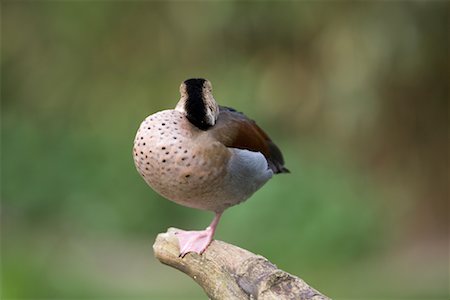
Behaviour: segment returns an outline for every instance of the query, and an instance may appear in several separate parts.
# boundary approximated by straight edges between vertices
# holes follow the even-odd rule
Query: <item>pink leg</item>
[[[209,226],[205,230],[201,231],[185,231],[181,230],[176,233],[179,243],[180,253],[179,257],[183,257],[189,252],[195,252],[199,254],[202,254],[211,242],[215,232],[218,223],[222,214],[223,213],[216,213],[215,217]]]

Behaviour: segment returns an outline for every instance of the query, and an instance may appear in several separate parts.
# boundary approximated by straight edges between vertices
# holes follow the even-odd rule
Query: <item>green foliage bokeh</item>
[[[191,229],[206,227],[213,215],[181,207],[160,197],[147,186],[135,170],[131,154],[132,142],[140,121],[155,111],[175,107],[180,82],[191,77],[206,77],[212,82],[218,103],[243,111],[265,129],[282,149],[291,174],[277,176],[245,203],[226,211],[216,237],[265,256],[285,270],[298,275],[332,298],[386,298],[407,297],[446,298],[449,271],[433,260],[421,274],[407,269],[408,260],[393,264],[404,242],[422,239],[409,232],[412,223],[424,221],[417,217],[427,194],[432,196],[431,204],[442,208],[442,183],[447,168],[432,159],[445,151],[448,66],[448,14],[445,3],[406,3],[257,2],[110,1],[2,1],[2,79],[2,299],[133,297],[156,299],[202,299],[202,292],[187,279],[153,260],[150,247],[155,235],[170,226]]]

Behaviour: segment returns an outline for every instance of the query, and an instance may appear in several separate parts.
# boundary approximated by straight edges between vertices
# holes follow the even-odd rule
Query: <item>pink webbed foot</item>
[[[181,231],[181,230],[176,233],[179,243],[180,253],[180,257],[184,257],[187,253],[191,252],[195,252],[199,254],[203,253],[211,242],[213,237],[213,233],[209,226],[206,230],[200,231]]]
[[[191,252],[195,252],[200,255],[204,252],[211,242],[213,238],[218,222],[220,218],[221,214],[217,214],[209,227],[204,230],[200,231],[184,231],[182,230],[175,232],[179,242],[180,253],[179,257],[184,257],[187,253]]]

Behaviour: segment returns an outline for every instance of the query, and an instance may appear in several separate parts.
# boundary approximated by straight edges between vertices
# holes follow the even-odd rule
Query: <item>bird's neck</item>
[[[219,112],[219,107],[212,95],[197,96],[187,95],[182,95],[174,110],[179,111],[186,115],[186,116],[191,123],[197,127],[202,130],[206,130],[214,125],[217,119]]]

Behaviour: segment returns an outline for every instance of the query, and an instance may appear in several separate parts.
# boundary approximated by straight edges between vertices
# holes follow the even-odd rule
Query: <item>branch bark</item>
[[[260,299],[265,300],[270,299],[329,300],[329,298],[323,295],[299,278],[279,269],[265,258],[233,245],[215,239],[201,256],[195,253],[189,253],[183,258],[179,258],[179,250],[178,241],[174,233],[176,229],[170,227],[167,232],[158,235],[153,246],[155,257],[162,263],[178,269],[189,276],[202,287],[208,297],[214,300],[243,299]]]

